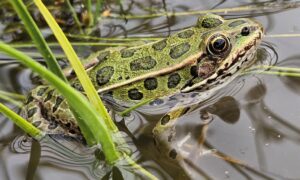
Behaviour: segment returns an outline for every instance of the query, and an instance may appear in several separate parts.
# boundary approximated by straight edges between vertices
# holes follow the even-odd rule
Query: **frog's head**
[[[196,89],[203,90],[210,89],[210,88],[234,78],[240,71],[247,67],[255,61],[254,55],[263,35],[263,28],[261,24],[252,19],[244,18],[239,19],[225,20],[220,16],[212,14],[208,14],[198,19],[197,26],[203,32],[202,37],[203,41],[201,42],[199,47],[203,53],[197,63],[197,71],[196,76],[187,86],[182,89],[183,92],[187,92]]]

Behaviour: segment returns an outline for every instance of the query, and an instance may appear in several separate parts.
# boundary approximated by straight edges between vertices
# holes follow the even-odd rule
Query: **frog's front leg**
[[[169,158],[173,160],[180,161],[183,159],[186,154],[182,154],[184,153],[181,146],[190,138],[190,134],[187,134],[184,138],[177,142],[175,139],[176,131],[175,127],[177,122],[182,116],[191,112],[195,110],[198,106],[198,104],[197,104],[187,107],[179,107],[173,109],[162,117],[156,125],[154,129],[153,128],[153,133],[155,144],[161,153],[165,155]],[[201,119],[206,120],[212,119],[212,114],[205,110],[206,111],[201,111]]]
[[[170,158],[174,160],[178,160],[182,159],[182,158],[178,150],[178,144],[174,142],[176,133],[175,128],[176,122],[185,114],[186,114],[191,111],[192,111],[193,108],[187,107],[177,107],[172,110],[163,116],[156,125],[154,129],[153,130],[153,134],[155,143],[161,153],[163,153]]]

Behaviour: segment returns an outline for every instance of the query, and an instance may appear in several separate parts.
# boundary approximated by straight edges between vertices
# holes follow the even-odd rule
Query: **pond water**
[[[118,121],[119,128],[131,135],[126,135],[133,158],[141,165],[161,179],[299,179],[300,145],[300,79],[296,77],[269,75],[262,73],[250,73],[242,76],[199,105],[197,109],[180,120],[176,126],[176,137],[178,141],[187,140],[181,150],[184,160],[179,163],[163,157],[154,145],[151,132],[159,118],[171,108],[168,104],[142,107],[137,111],[132,112],[130,117]],[[45,180],[58,179],[96,179],[103,175],[106,166],[95,160],[94,150],[85,147],[73,139],[66,139],[53,137],[44,139],[40,144],[35,142],[33,146],[31,161],[30,154],[31,140],[23,137],[23,133],[9,120],[1,115],[0,126],[0,179],[41,179]],[[266,36],[260,48],[261,53],[265,53],[267,64],[286,67],[300,67],[299,37],[300,27],[299,18],[300,14],[298,1],[269,1],[265,4],[257,1],[244,1],[236,2],[230,1],[192,0],[183,2],[179,0],[167,0],[165,1],[123,1],[123,9],[125,14],[147,14],[152,11],[162,13],[166,11],[177,12],[228,8],[228,11],[220,13],[224,18],[253,17],[263,24]],[[132,19],[104,18],[99,25],[102,37],[157,37],[166,36],[184,28],[195,24],[199,15],[186,15],[184,16],[167,16],[145,19]],[[24,94],[33,87],[31,72],[14,61],[3,56],[0,66],[0,86],[2,90]],[[76,49],[80,56],[85,56],[88,52],[102,47],[78,47]],[[256,9],[249,11],[242,10],[231,12],[232,8],[250,5],[261,5]],[[212,114],[212,119],[208,123],[200,118],[201,114],[207,108]],[[110,5],[111,13],[120,14],[119,5]],[[128,170],[125,179],[141,178]],[[294,36],[282,36],[282,34],[294,34]],[[12,108],[18,110],[13,105],[7,104]],[[35,52],[34,48],[26,51]],[[35,161],[40,157],[40,162]],[[116,175],[115,179],[121,178]]]

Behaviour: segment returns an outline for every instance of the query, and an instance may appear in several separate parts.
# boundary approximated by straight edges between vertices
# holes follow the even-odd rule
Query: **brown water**
[[[183,179],[189,176],[193,179],[300,179],[299,167],[300,163],[300,107],[300,78],[258,74],[244,75],[201,105],[196,111],[184,117],[176,127],[178,140],[188,137],[187,144],[182,149],[183,153],[187,152],[183,166],[179,166],[162,158],[154,146],[151,131],[160,116],[171,108],[162,105],[152,108],[141,108],[141,112],[134,112],[125,122],[126,126],[119,126],[130,131],[133,137],[127,139],[131,145],[132,157],[147,169],[161,179]],[[78,143],[71,139],[56,138],[43,140],[40,145],[35,143],[31,162],[29,163],[31,141],[23,139],[21,131],[13,125],[10,121],[1,116],[0,125],[0,179],[23,179],[28,178],[49,180],[54,179],[96,179],[103,174],[105,166],[95,160],[93,150],[85,148]],[[269,46],[263,45],[259,49],[271,53],[264,58],[271,64],[277,59],[277,66],[300,67],[299,37],[268,37],[268,35],[283,34],[297,34],[300,30],[300,24],[299,20],[300,12],[299,8],[283,9],[282,6],[263,11],[238,12],[223,14],[225,18],[244,17],[254,17],[264,25],[267,37],[263,40],[275,48],[275,53]],[[194,25],[198,15],[190,16],[162,17],[151,19],[138,19],[132,20],[104,19],[100,26],[102,36],[164,36],[188,26]],[[157,1],[124,1],[124,12],[135,14],[145,14],[147,9],[151,7],[164,13],[164,9],[175,12],[210,9],[219,3],[211,0],[195,1],[181,1],[170,0],[165,2]],[[30,76],[30,71],[15,63],[6,63],[0,66],[0,81],[2,90],[13,92],[24,93],[32,87]],[[246,1],[238,2],[226,1],[214,8],[229,8],[256,3],[256,1]],[[214,119],[207,125],[200,118],[200,111],[206,108],[210,108]],[[124,168],[126,179],[138,178]],[[113,13],[119,13],[119,6],[111,6]],[[198,140],[201,136],[205,136],[205,141],[199,146]],[[39,164],[33,160],[39,156],[41,147],[41,158]],[[79,53],[84,52],[87,48],[77,47]],[[278,53],[278,59],[272,56]],[[64,147],[59,145],[64,143]],[[36,165],[37,169],[34,174]]]

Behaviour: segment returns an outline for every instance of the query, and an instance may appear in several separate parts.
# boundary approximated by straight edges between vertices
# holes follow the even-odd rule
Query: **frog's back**
[[[110,94],[114,99],[126,102],[137,103],[146,100],[169,95],[178,92],[185,85],[187,81],[193,77],[192,70],[196,64],[196,59],[202,54],[199,50],[199,46],[202,41],[201,38],[202,30],[198,28],[192,27],[156,42],[134,47],[126,48],[119,50],[105,50],[97,53],[89,58],[94,59],[96,58],[98,63],[90,69],[88,73],[92,81],[99,93],[104,94]],[[76,81],[73,86],[75,86],[80,82]]]

